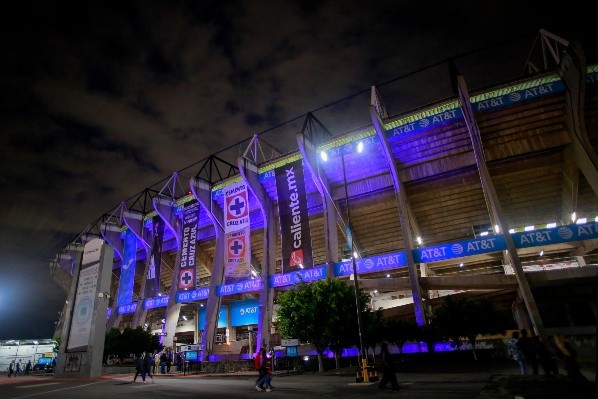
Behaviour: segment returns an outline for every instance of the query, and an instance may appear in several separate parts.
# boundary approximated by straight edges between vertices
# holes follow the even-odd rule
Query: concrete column
[[[304,163],[309,171],[322,199],[324,216],[324,228],[326,251],[326,277],[334,277],[334,263],[339,262],[338,239],[338,231],[337,227],[339,214],[337,214],[332,197],[331,190],[328,180],[325,175],[320,173],[317,158],[315,146],[303,134],[299,133],[296,136],[299,150],[302,155]]]
[[[576,163],[597,196],[598,194],[598,156],[588,137],[585,122],[585,94],[587,70],[584,51],[581,46],[574,42],[569,44],[557,69],[566,87],[565,95],[566,103],[565,113],[567,126],[567,130],[571,139],[571,147],[574,155],[573,156]]]
[[[269,276],[275,273],[277,248],[276,241],[276,221],[271,201],[267,193],[259,181],[258,174],[258,168],[253,162],[246,158],[238,157],[238,163],[239,171],[249,188],[257,199],[260,205],[263,218],[265,231],[263,241],[263,253],[262,272],[260,276],[261,282],[261,289],[259,299],[259,321],[257,337],[256,352],[262,347],[269,347],[270,343],[271,329],[271,322],[273,310],[273,303],[274,289],[269,286]]]
[[[114,254],[113,248],[100,238],[89,241],[83,248],[77,271],[77,275],[69,296],[68,319],[64,326],[61,336],[61,343],[55,375],[64,378],[96,378],[101,376],[105,336],[106,331],[105,316],[107,311]]]
[[[377,112],[375,106],[370,105],[370,115],[382,146],[390,171],[398,204],[397,204],[401,229],[405,247],[406,258],[413,300],[416,321],[418,326],[422,326],[426,324],[426,309],[423,302],[421,291],[421,287],[418,280],[417,267],[414,260],[413,253],[414,245],[412,227],[409,222],[411,209],[404,185],[400,179],[392,151],[389,144],[383,122]]]
[[[163,337],[162,344],[166,347],[172,347],[174,344],[174,338],[180,313],[181,304],[176,302],[176,296],[178,285],[178,279],[180,266],[181,244],[181,234],[182,224],[175,213],[175,201],[169,198],[156,197],[152,200],[155,210],[164,222],[166,227],[170,228],[175,237],[177,245],[177,253],[172,276],[171,284],[169,292],[169,299],[166,311],[165,323],[163,326],[163,332],[167,334]]]
[[[489,211],[494,215],[495,222],[499,227],[501,233],[505,240],[509,262],[514,271],[518,283],[519,291],[526,305],[527,310],[535,332],[539,337],[545,337],[544,326],[540,315],[528,281],[522,266],[505,217],[489,172],[486,164],[482,145],[480,132],[476,122],[467,87],[463,75],[456,75],[456,81],[459,93],[460,105],[470,136],[482,187],[490,207]]]
[[[132,322],[132,328],[143,327],[147,316],[147,311],[144,307],[146,281],[151,259],[151,234],[144,227],[143,215],[137,212],[125,211],[123,214],[123,219],[124,223],[137,238],[138,243],[141,243],[146,253],[146,261],[140,288],[138,304]]]
[[[224,222],[224,217],[223,212],[216,201],[212,200],[212,184],[198,178],[193,178],[190,183],[190,187],[193,194],[206,214],[211,220],[215,230],[215,251],[210,286],[206,307],[206,316],[204,329],[201,341],[202,348],[200,360],[205,361],[214,350],[214,341],[221,301],[221,298],[216,291],[216,287],[223,283],[224,271],[224,249],[225,245]],[[199,314],[196,320],[199,321]]]
[[[122,266],[122,259],[124,251],[124,245],[121,236],[122,227],[111,224],[105,224],[101,226],[101,233],[104,240],[110,244],[114,249],[114,251],[118,256]],[[106,330],[109,330],[113,328],[118,328],[122,320],[122,316],[118,314],[118,309],[116,303],[116,292],[112,299],[112,305],[110,317],[107,320]],[[119,282],[114,285],[118,287]]]

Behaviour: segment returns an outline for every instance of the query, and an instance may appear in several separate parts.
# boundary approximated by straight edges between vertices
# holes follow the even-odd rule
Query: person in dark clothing
[[[384,342],[381,345],[381,354],[382,371],[383,375],[380,381],[377,389],[382,391],[386,390],[386,385],[390,382],[393,391],[398,391],[399,387],[394,368],[394,363],[391,355],[388,349],[388,344]]]
[[[534,344],[535,349],[538,359],[539,363],[541,366],[545,375],[558,375],[558,368],[555,359],[555,355],[542,340],[539,336],[534,335],[532,340]]]
[[[9,378],[14,374],[16,378],[15,369],[16,365],[15,364],[15,360],[14,360],[10,363],[9,367],[9,371],[8,376]]]
[[[154,383],[154,379],[152,373],[152,371],[154,367],[154,358],[152,354],[147,352],[144,358],[144,369],[146,376],[147,376],[152,379],[152,383]]]
[[[144,383],[145,385],[145,377],[146,377],[145,373],[144,358],[145,353],[141,353],[136,359],[136,372],[133,380],[132,383],[135,383],[138,376],[141,375],[143,385]]]
[[[29,360],[25,367],[25,375],[29,375],[32,368],[31,360]]]
[[[165,374],[166,373],[167,355],[165,352],[162,352],[161,356],[160,354],[160,372],[161,374]]]
[[[261,347],[254,360],[254,365],[259,374],[256,380],[256,384],[255,389],[258,391],[264,391],[264,385],[266,381],[267,371],[267,356],[266,347]]]
[[[569,342],[568,342],[560,335],[555,335],[554,340],[556,348],[561,352],[558,354],[562,361],[568,376],[570,378],[577,381],[584,382],[588,381],[582,373],[576,361],[577,353]]]
[[[525,360],[532,369],[534,375],[538,375],[538,363],[537,356],[534,344],[532,338],[530,338],[526,329],[520,329],[520,337],[517,343],[519,348],[522,353]]]
[[[166,372],[169,373],[170,373],[171,368],[173,361],[172,353],[168,352],[166,356]]]

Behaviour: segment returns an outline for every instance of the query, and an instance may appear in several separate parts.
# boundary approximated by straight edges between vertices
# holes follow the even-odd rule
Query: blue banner
[[[117,306],[127,305],[132,302],[135,275],[136,253],[136,242],[137,238],[133,232],[128,229],[124,231],[124,239],[123,258],[121,264],[121,271],[117,299]]]
[[[283,274],[271,275],[269,281],[271,287],[279,287],[297,284],[301,282],[309,282],[327,278],[326,277],[326,266],[318,266],[313,268],[304,270],[300,270],[293,272]]]
[[[184,351],[185,359],[185,360],[190,362],[194,362],[198,360],[198,351],[186,351],[185,353]]]
[[[230,318],[231,322],[230,327],[252,325],[258,324],[259,301],[254,299],[249,299],[247,300],[239,301],[235,301],[231,302],[230,307]]]
[[[191,301],[207,299],[209,293],[210,287],[203,287],[192,291],[182,292],[176,294],[176,303],[182,303]]]
[[[221,305],[220,308],[218,317],[217,328],[223,328],[227,327],[227,323],[228,307],[225,305]],[[205,307],[199,308],[199,314],[198,329],[202,331],[204,330],[205,323],[206,319],[206,311]]]
[[[392,269],[403,267],[407,265],[405,253],[402,251],[400,252],[394,252],[355,260],[357,273],[367,273]],[[342,276],[351,275],[353,272],[352,260],[342,262],[336,263],[334,267],[336,276]]]
[[[417,249],[413,250],[413,254],[415,263],[426,263],[454,258],[470,256],[492,252],[501,251],[506,249],[506,244],[503,235],[495,235],[491,236],[487,236],[478,239],[468,240]]]
[[[544,245],[548,245],[574,241],[578,241],[598,238],[598,223],[592,222],[584,224],[574,224],[552,228],[540,229],[527,232],[514,233],[512,236],[517,248],[525,248]]]
[[[136,312],[137,302],[133,302],[126,305],[124,305],[118,306],[117,311],[117,315],[129,314]]]
[[[168,305],[169,297],[170,296],[165,295],[163,296],[145,299],[144,304],[144,308],[145,310],[157,308],[161,307],[165,307]]]
[[[217,291],[219,296],[224,296],[242,293],[259,291],[261,288],[261,279],[251,279],[242,281],[232,284],[225,284],[217,286]]]

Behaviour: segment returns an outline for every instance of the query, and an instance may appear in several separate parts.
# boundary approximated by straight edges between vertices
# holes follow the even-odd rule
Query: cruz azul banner
[[[184,204],[183,215],[183,219],[179,274],[177,293],[189,290],[194,290],[196,287],[196,254],[197,232],[197,228],[199,217],[199,203],[194,199]]]
[[[279,212],[282,250],[282,273],[294,271],[300,268],[309,268],[313,267],[311,240],[303,170],[302,159],[298,160],[275,169],[276,185],[279,203]]]
[[[145,294],[145,298],[152,298],[159,295],[160,285],[161,261],[162,244],[164,232],[164,223],[159,215],[152,217],[152,233],[153,240],[150,259],[149,269],[146,277]]]
[[[230,279],[249,278],[251,265],[250,229],[249,206],[247,188],[245,182],[237,182],[225,188],[224,192],[225,210],[225,269],[224,273],[226,281],[230,282]]]
[[[120,276],[117,300],[117,306],[126,305],[131,304],[133,292],[134,284],[136,260],[137,239],[134,233],[128,229],[124,233],[124,241],[123,256],[121,264],[121,272]]]

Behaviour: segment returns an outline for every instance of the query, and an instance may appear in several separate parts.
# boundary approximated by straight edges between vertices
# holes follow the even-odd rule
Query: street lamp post
[[[345,194],[345,204],[347,212],[347,223],[349,227],[350,237],[350,253],[352,265],[352,271],[354,283],[354,290],[356,307],[359,338],[360,352],[361,361],[363,373],[364,376],[368,375],[366,369],[367,363],[367,358],[365,355],[362,333],[362,322],[359,301],[359,291],[358,284],[357,269],[354,252],[354,244],[350,210],[348,196],[348,192],[345,168],[344,152],[341,156],[343,177]]]

